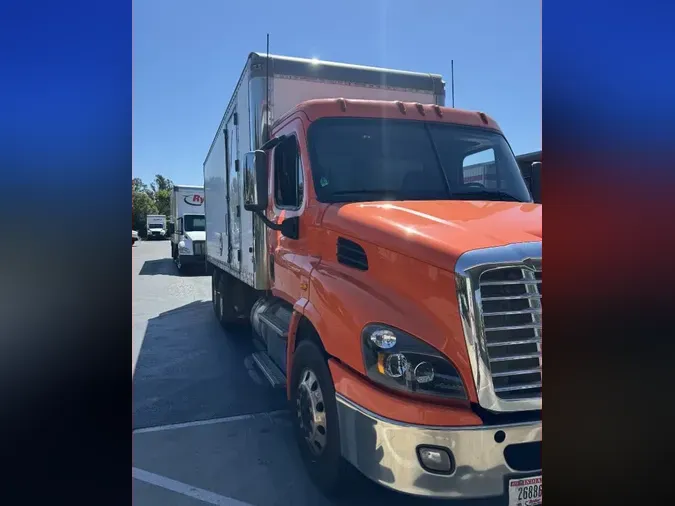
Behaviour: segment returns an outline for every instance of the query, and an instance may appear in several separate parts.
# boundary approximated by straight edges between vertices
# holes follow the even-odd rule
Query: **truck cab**
[[[180,272],[190,268],[205,268],[205,233],[204,194],[203,187],[180,185],[176,185],[172,188],[170,203],[171,215],[170,219],[171,255]]]
[[[349,465],[379,484],[411,495],[459,499],[499,497],[507,504],[541,504],[542,384],[542,248],[541,205],[534,203],[512,151],[497,123],[482,111],[465,111],[413,100],[326,98],[331,91],[368,95],[370,88],[363,90],[274,82],[275,107],[284,101],[275,94],[286,85],[287,103],[303,92],[311,97],[278,114],[267,129],[254,116],[240,129],[243,111],[261,111],[234,96],[205,162],[207,261],[212,267],[212,299],[216,317],[226,330],[248,319],[263,348],[252,356],[272,384],[285,388],[301,455],[309,475],[326,494],[343,493]],[[360,83],[378,82],[375,71],[344,66],[344,72]],[[250,151],[240,154],[232,141],[248,128],[263,141],[250,137]],[[285,62],[274,59],[275,73],[315,73],[288,64],[288,72],[278,70]],[[266,88],[250,84],[248,97]],[[331,67],[325,75],[335,80],[337,71]]]
[[[146,236],[148,240],[155,239],[165,239],[167,236],[167,221],[165,215],[148,215],[146,218]]]

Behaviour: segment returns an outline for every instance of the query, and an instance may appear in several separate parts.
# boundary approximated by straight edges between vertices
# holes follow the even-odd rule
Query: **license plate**
[[[509,506],[533,506],[542,504],[542,476],[536,476],[534,477],[509,480]]]

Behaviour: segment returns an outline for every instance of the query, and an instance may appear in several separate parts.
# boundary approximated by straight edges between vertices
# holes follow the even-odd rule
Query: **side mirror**
[[[266,211],[268,204],[268,196],[267,157],[267,152],[259,150],[246,153],[244,161],[243,181],[244,207],[246,211]]]
[[[542,162],[533,162],[531,169],[531,191],[533,199],[537,203],[541,203],[541,168]]]
[[[299,238],[299,219],[296,215],[295,217],[286,218],[281,224],[280,230],[283,236],[296,240]]]

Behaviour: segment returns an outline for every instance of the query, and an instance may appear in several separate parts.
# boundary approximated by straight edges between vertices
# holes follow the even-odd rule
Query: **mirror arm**
[[[273,230],[277,231],[281,231],[282,229],[282,224],[277,224],[271,221],[266,217],[262,211],[253,211],[253,213],[259,217],[263,222],[266,226]]]

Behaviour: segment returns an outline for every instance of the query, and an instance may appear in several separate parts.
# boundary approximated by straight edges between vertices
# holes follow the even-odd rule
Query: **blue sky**
[[[133,175],[149,183],[158,172],[180,184],[203,185],[202,164],[223,113],[249,52],[265,50],[265,34],[270,32],[270,52],[278,54],[441,74],[447,82],[446,104],[450,106],[450,59],[455,61],[455,107],[485,111],[498,121],[517,155],[541,149],[541,0],[535,0],[343,0],[339,1],[297,0],[278,1],[204,0],[133,0]]]

